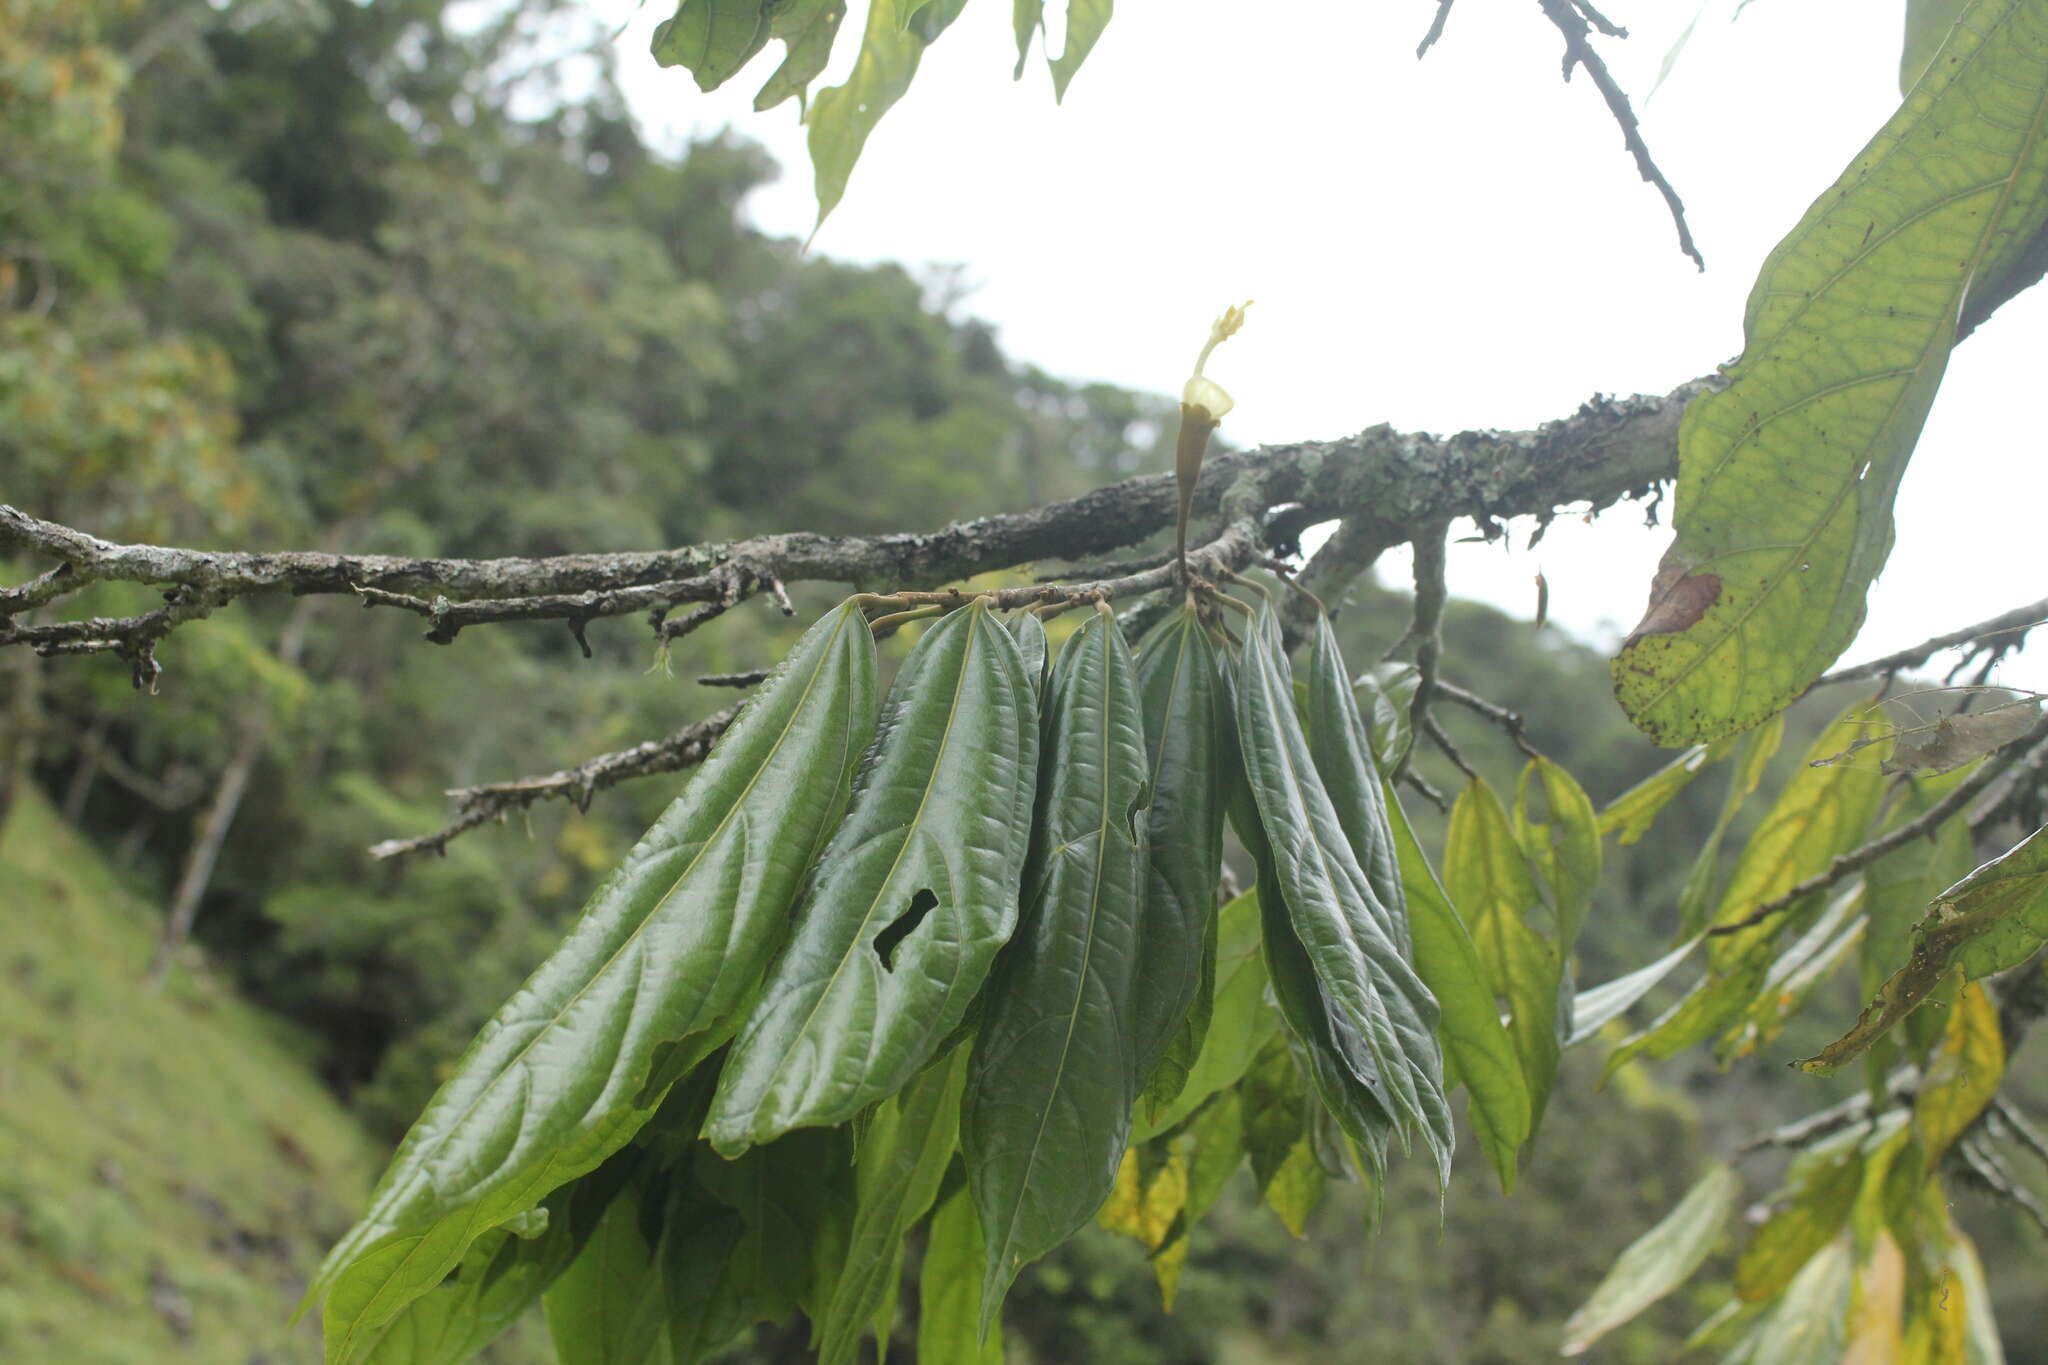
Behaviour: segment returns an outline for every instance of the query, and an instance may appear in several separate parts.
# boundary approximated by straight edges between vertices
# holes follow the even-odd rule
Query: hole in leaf
[[[935,893],[929,889],[921,889],[915,893],[905,911],[877,935],[874,941],[874,949],[885,971],[893,971],[893,960],[898,945],[921,924],[938,903]]]

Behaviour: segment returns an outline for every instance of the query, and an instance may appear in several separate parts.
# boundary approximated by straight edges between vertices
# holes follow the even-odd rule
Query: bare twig
[[[1427,32],[1416,49],[1416,56],[1418,60],[1422,59],[1430,48],[1442,37],[1454,0],[1437,0],[1437,8]]]
[[[512,781],[453,790],[447,794],[455,800],[457,815],[447,825],[431,834],[381,842],[371,848],[372,857],[388,859],[426,851],[445,854],[448,842],[468,830],[545,799],[564,799],[586,810],[594,793],[629,779],[679,770],[700,763],[740,710],[738,703],[661,739],[645,742],[632,748],[596,756],[572,768]]]
[[[743,689],[757,685],[769,676],[769,670],[757,669],[729,673],[700,675],[695,679],[699,686]]]
[[[2018,762],[2026,751],[2048,739],[2048,717],[2044,717],[2013,745],[2001,753],[1986,758],[1976,770],[1918,816],[1855,849],[1835,857],[1826,869],[1809,877],[1781,895],[1762,904],[1741,919],[1707,930],[1713,937],[1732,934],[1756,927],[1803,899],[1862,869],[1886,854],[1935,829],[1941,823],[1964,808],[2008,768]]]
[[[1437,695],[1463,706],[1499,726],[1505,731],[1518,750],[1531,759],[1542,758],[1542,754],[1528,739],[1523,718],[1520,714],[1499,705],[1473,692],[1439,678],[1434,685]]]
[[[1969,1135],[1951,1147],[1945,1167],[1964,1176],[1966,1182],[1984,1193],[2013,1205],[2026,1215],[2043,1234],[2048,1234],[2048,1211],[2030,1189],[2015,1178],[1999,1156],[1986,1142]]]
[[[1589,24],[1614,37],[1623,33],[1581,0],[1538,0],[1539,5],[1564,38],[1563,77],[1569,81],[1575,68],[1584,69],[1604,99],[1621,132],[1642,178],[1654,186],[1664,198],[1674,223],[1682,251],[1704,271],[1704,259],[1693,240],[1679,196],[1651,157],[1630,102],[1589,40]]]
[[[1411,624],[1404,638],[1414,642],[1418,684],[1410,705],[1411,726],[1418,735],[1429,730],[1429,708],[1433,700],[1441,646],[1441,618],[1448,596],[1446,569],[1448,522],[1441,522],[1413,538],[1414,605]]]
[[[1450,803],[1441,791],[1436,788],[1409,764],[1399,774],[1399,780],[1405,783],[1431,804],[1441,813],[1446,815],[1450,814]]]
[[[1882,657],[1826,674],[1814,684],[1814,688],[1889,676],[1923,665],[1937,653],[1964,645],[1979,644],[2000,636],[2014,636],[2008,648],[2015,647],[2023,641],[2027,631],[2048,621],[2048,597],[1957,630],[1933,637],[1918,644]]]
[[[1470,782],[1480,779],[1477,770],[1465,759],[1443,727],[1437,716],[1432,712],[1423,716],[1423,728],[1439,749]]]

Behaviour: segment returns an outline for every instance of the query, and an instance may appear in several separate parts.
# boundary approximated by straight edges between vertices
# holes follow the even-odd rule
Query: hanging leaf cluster
[[[1132,649],[1101,603],[1052,652],[1040,617],[968,597],[928,622],[879,702],[874,634],[891,599],[853,598],[813,626],[758,692],[682,794],[600,888],[563,943],[485,1027],[402,1143],[364,1213],[319,1271],[330,1363],[463,1361],[539,1300],[564,1362],[694,1362],[756,1323],[805,1315],[821,1361],[852,1361],[865,1334],[889,1340],[908,1247],[923,1245],[918,1335],[931,1360],[997,1359],[1001,1303],[1021,1270],[1095,1219],[1146,1243],[1169,1305],[1194,1226],[1241,1168],[1296,1234],[1331,1180],[1382,1181],[1394,1149],[1420,1145],[1446,1180],[1454,1141],[1447,1074],[1467,1084],[1475,1128],[1507,1185],[1570,1027],[1564,962],[1599,864],[1593,809],[1562,769],[1533,765],[1512,819],[1470,793],[1473,854],[1490,869],[1465,918],[1453,907],[1390,792],[1327,618],[1320,620],[1297,678],[1270,603],[1245,604],[1202,586]],[[1227,821],[1254,858],[1257,887],[1218,909]]]
[[[803,102],[820,224],[842,198],[853,168],[880,119],[909,91],[924,53],[958,18],[968,0],[873,0],[853,68],[840,85],[811,90],[828,65],[847,9],[846,0],[680,0],[674,15],[655,29],[651,49],[659,65],[685,67],[703,91],[712,91],[734,76],[773,40],[783,43],[784,57],[755,99],[755,111],[766,111],[794,97]],[[1112,19],[1112,0],[1070,0],[1066,12],[1063,51],[1045,58],[1059,100]],[[1015,74],[1021,79],[1035,40],[1045,27],[1044,0],[1014,0],[1013,21],[1018,53]]]

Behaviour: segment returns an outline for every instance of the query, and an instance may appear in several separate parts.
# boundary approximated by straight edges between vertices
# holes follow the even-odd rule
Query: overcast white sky
[[[1755,0],[1732,22],[1735,0],[1613,0],[1604,9],[1634,35],[1603,47],[1643,115],[1647,141],[1682,196],[1709,269],[1702,275],[1680,254],[1661,198],[1637,177],[1606,110],[1585,77],[1559,82],[1560,42],[1532,0],[1458,0],[1444,38],[1423,62],[1413,56],[1434,0],[1126,0],[1059,107],[1041,60],[1013,85],[1009,4],[978,0],[927,55],[911,93],[882,123],[813,250],[848,259],[960,264],[974,291],[967,308],[997,325],[1006,349],[1057,374],[1173,393],[1221,305],[1256,298],[1247,329],[1219,353],[1210,370],[1238,399],[1225,430],[1240,443],[1340,436],[1380,421],[1431,431],[1527,426],[1568,414],[1592,392],[1664,392],[1739,352],[1741,307],[1763,257],[1894,109],[1902,0]],[[1900,498],[1898,543],[1852,660],[2048,595],[2038,549],[2048,492],[2035,394],[2048,327],[2048,289],[2009,305],[1958,352]],[[1538,568],[1549,578],[1553,621],[1607,644],[1637,619],[1667,536],[1624,507],[1591,526],[1560,521],[1539,547],[1454,546],[1452,588],[1528,615]],[[750,205],[764,230],[802,237],[815,213],[795,104],[755,116],[750,100],[781,54],[777,44],[728,87],[708,95],[647,57],[648,35],[668,6],[620,0],[622,79],[654,143],[670,150],[728,123],[770,147],[787,172]],[[2048,646],[2008,664],[2004,680],[2048,690]],[[866,4],[855,0],[828,83],[850,66]],[[1667,51],[1697,12],[1698,26],[1661,88],[1645,103]]]

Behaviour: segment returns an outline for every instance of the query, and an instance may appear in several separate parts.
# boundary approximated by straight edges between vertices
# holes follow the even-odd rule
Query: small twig
[[[1588,5],[1572,0],[1538,0],[1539,5],[1566,41],[1562,72],[1568,82],[1575,68],[1584,68],[1603,98],[1621,131],[1642,179],[1652,184],[1665,200],[1675,226],[1682,251],[1703,271],[1704,259],[1693,240],[1679,196],[1654,161],[1641,134],[1638,121],[1627,98],[1588,39],[1589,17],[1606,33],[1618,35],[1618,31]]]
[[[1762,904],[1738,921],[1708,929],[1710,936],[1730,935],[1755,927],[1798,902],[1857,871],[1890,852],[1931,831],[1967,805],[2009,767],[2018,762],[2025,750],[2048,738],[2048,717],[2044,717],[2017,742],[2000,754],[1987,758],[1979,767],[1923,813],[1855,849],[1835,857],[1826,869],[1805,879],[1786,892]]]
[[[1399,774],[1399,779],[1438,809],[1441,814],[1450,814],[1450,804],[1446,797],[1411,766],[1407,766]]]
[[[743,689],[757,685],[768,677],[770,670],[758,669],[727,673],[699,675],[695,681],[699,686]]]
[[[1435,744],[1464,775],[1469,780],[1475,781],[1479,779],[1479,774],[1458,750],[1436,715],[1432,712],[1424,716],[1424,729]]]
[[[1454,0],[1438,0],[1438,6],[1429,28],[1416,50],[1416,56],[1418,60],[1422,59],[1430,48],[1442,37]]]
[[[1412,622],[1404,638],[1414,640],[1418,684],[1410,705],[1411,728],[1418,734],[1428,731],[1429,708],[1433,700],[1441,647],[1441,619],[1448,596],[1446,571],[1448,522],[1444,521],[1415,536],[1412,542],[1414,594]],[[1404,756],[1401,766],[1405,769],[1413,753],[1412,745],[1408,756]]]
[[[2032,1120],[2002,1095],[1994,1095],[1986,1112],[1988,1118],[2020,1147],[2044,1165],[2048,1165],[2048,1141],[2033,1124]]]
[[[582,811],[596,792],[633,778],[679,770],[700,763],[740,710],[736,704],[663,738],[592,758],[572,768],[513,781],[452,790],[448,793],[458,808],[454,819],[432,834],[380,842],[370,849],[371,856],[383,860],[428,851],[445,854],[448,842],[468,830],[545,799],[571,800]]]
[[[1628,35],[1628,31],[1609,20],[1586,0],[1573,0],[1574,7],[1594,28],[1605,36],[1625,39]]]
[[[1872,1099],[1867,1090],[1858,1092],[1831,1106],[1753,1136],[1737,1148],[1734,1155],[1738,1159],[1762,1150],[1774,1148],[1803,1148],[1818,1138],[1871,1121]],[[1914,1079],[1908,1068],[1908,1080]]]
[[[1445,699],[1461,705],[1501,727],[1519,751],[1529,758],[1538,759],[1545,756],[1528,740],[1524,719],[1520,714],[1443,679],[1438,679],[1435,685],[1437,694]]]
[[[1836,684],[1888,676],[1925,664],[1934,654],[1963,645],[1981,642],[1991,637],[2010,634],[2018,636],[2011,647],[2017,647],[2029,630],[2048,621],[2048,597],[1957,630],[1939,635],[1903,650],[1824,675],[1808,691]]]

